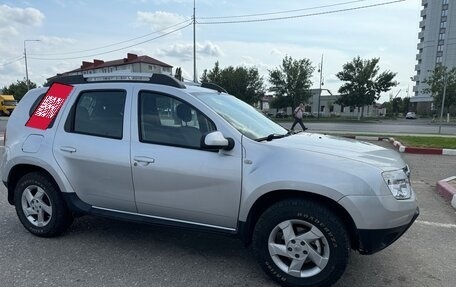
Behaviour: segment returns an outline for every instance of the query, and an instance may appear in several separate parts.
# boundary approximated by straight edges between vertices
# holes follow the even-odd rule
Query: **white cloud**
[[[66,38],[51,36],[52,37],[44,36],[40,36],[39,39],[42,44],[49,46],[57,46],[61,47],[63,45],[68,45],[73,44],[77,42],[75,39],[70,38]]]
[[[275,48],[274,47],[271,51],[271,55],[279,55],[279,56],[283,54],[279,49]]]
[[[254,63],[254,61],[255,61],[253,57],[249,56],[242,56],[242,58],[245,62],[245,63],[249,65],[250,64]]]
[[[172,13],[161,11],[153,12],[149,12],[137,11],[137,20],[140,25],[144,25],[149,26],[155,31],[159,31],[179,23],[183,22],[187,19],[180,15]],[[165,30],[167,31],[162,32],[169,32],[169,30]],[[174,29],[178,28],[176,25]]]
[[[37,26],[41,25],[43,20],[45,17],[43,13],[38,10],[34,8],[17,8],[11,7],[7,5],[0,5],[0,30],[10,27],[27,26]]]
[[[180,44],[176,44],[172,45],[165,49],[161,48],[157,50],[157,55],[164,56],[177,58],[182,61],[191,61],[193,57],[193,44],[189,43],[182,43]],[[198,43],[196,48],[197,52],[197,58],[208,57],[220,57],[224,55],[222,49],[217,45],[209,41],[207,41],[202,45]]]
[[[216,45],[209,41],[208,41],[204,43],[204,45],[197,44],[197,51],[200,55],[204,56],[208,56],[217,57],[223,56],[224,53],[218,45]]]

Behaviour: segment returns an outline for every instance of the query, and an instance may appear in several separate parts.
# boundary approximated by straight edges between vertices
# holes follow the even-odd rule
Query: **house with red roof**
[[[94,58],[93,62],[83,61],[80,68],[56,75],[59,76],[82,75],[88,74],[107,73],[125,72],[134,73],[156,73],[172,75],[172,70],[173,66],[146,55],[140,56],[130,53],[128,53],[126,58],[109,61],[105,61]]]

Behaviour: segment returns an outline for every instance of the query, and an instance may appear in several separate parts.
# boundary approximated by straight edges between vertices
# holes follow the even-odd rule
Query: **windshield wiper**
[[[269,134],[268,136],[262,137],[256,139],[254,140],[260,142],[263,141],[270,141],[274,139],[279,139],[288,136],[292,134],[289,130],[286,134]]]

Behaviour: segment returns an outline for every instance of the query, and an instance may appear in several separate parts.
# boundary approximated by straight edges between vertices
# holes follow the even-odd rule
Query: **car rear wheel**
[[[350,245],[347,233],[344,226],[335,214],[319,203],[297,199],[295,200],[287,200],[274,204],[262,214],[255,227],[253,237],[253,248],[256,256],[266,273],[275,280],[284,286],[329,286],[337,281],[343,273],[346,267],[350,251]]]
[[[38,236],[47,237],[57,236],[64,232],[72,222],[73,218],[57,187],[54,182],[49,179],[45,174],[38,172],[33,172],[23,176],[16,185],[14,198],[16,211],[21,222],[28,231]]]

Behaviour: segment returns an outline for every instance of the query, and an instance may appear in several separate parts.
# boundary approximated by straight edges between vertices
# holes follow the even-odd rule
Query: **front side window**
[[[142,91],[139,96],[139,134],[141,142],[151,143],[191,148],[200,148],[201,138],[205,134],[216,130],[215,124],[199,111],[189,104],[171,96],[146,91]]]
[[[123,134],[123,123],[126,95],[126,91],[112,90],[114,91],[87,91],[80,94],[73,108],[65,125],[65,130],[71,132],[89,135],[112,138],[117,139],[121,139]]]

